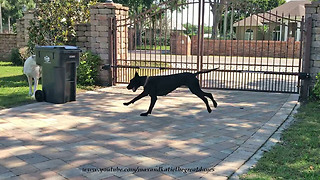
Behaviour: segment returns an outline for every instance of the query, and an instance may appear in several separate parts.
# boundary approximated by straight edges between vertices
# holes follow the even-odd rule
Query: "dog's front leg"
[[[146,115],[151,114],[153,108],[157,100],[157,96],[151,96],[151,101],[148,111],[145,113],[141,113],[140,116],[148,116]]]
[[[144,90],[142,93],[130,101],[126,103],[122,103],[127,106],[130,104],[132,104],[138,100],[148,95],[148,92],[147,94]]]

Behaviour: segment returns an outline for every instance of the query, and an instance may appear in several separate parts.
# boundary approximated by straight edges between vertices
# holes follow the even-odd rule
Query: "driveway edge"
[[[263,139],[267,137],[262,135],[262,131],[267,131],[266,135],[272,133],[264,143],[255,151],[253,155],[232,174],[229,177],[230,180],[236,180],[240,179],[240,176],[248,172],[263,156],[264,152],[270,151],[273,146],[280,142],[281,142],[282,132],[290,126],[294,121],[293,115],[297,113],[297,111],[300,106],[298,102],[299,95],[295,94],[291,94],[287,101],[272,118],[253,135],[245,144],[249,141],[254,142],[255,136]]]

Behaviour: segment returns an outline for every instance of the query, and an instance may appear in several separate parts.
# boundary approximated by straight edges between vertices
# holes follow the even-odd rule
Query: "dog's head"
[[[141,79],[137,71],[135,74],[135,77],[131,79],[129,85],[128,84],[127,88],[129,91],[131,88],[134,93],[141,85],[142,87],[141,83]]]

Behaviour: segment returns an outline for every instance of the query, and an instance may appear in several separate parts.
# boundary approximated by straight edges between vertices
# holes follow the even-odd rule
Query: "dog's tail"
[[[196,76],[203,73],[208,73],[215,70],[220,69],[218,68],[220,67],[216,68],[210,70],[200,71],[193,74],[196,75]]]

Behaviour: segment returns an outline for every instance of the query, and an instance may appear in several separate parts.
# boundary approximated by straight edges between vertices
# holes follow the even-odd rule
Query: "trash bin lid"
[[[38,46],[36,47],[43,48],[47,48],[52,49],[59,48],[63,48],[67,50],[78,50],[78,47],[74,46]]]

